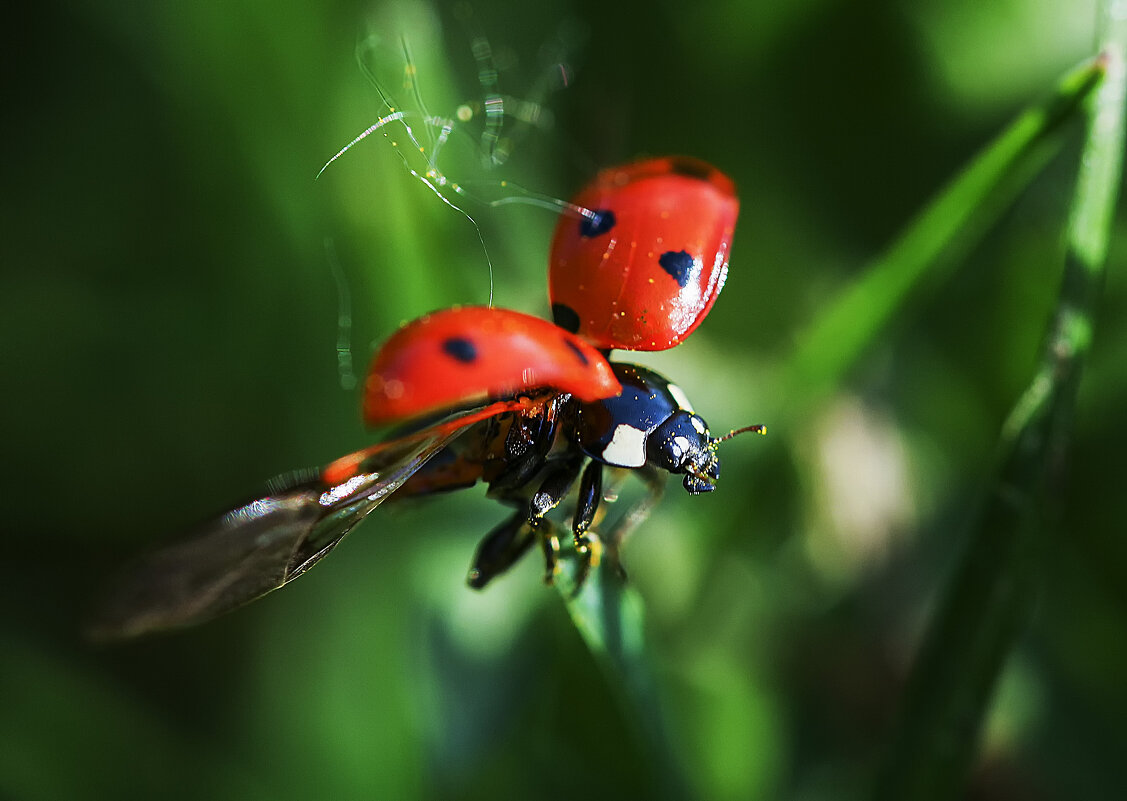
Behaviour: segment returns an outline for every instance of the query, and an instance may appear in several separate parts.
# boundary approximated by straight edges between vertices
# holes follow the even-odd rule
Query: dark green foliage
[[[750,3],[652,4],[474,3],[471,26],[449,8],[241,2],[91,5],[31,11],[7,65],[5,227],[0,297],[5,363],[4,579],[0,593],[0,796],[7,798],[629,798],[834,799],[867,797],[878,779],[908,788],[936,769],[971,799],[1117,799],[1127,781],[1121,754],[1127,751],[1127,495],[1122,490],[1127,359],[1127,216],[1109,211],[1120,169],[1086,137],[1080,102],[1099,75],[1081,69],[1040,119],[1014,116],[1092,54],[1096,9],[1071,3]],[[407,32],[428,112],[447,115],[482,91],[469,45],[478,25],[497,53],[505,93],[533,96],[541,44],[563,38],[575,69],[568,89],[552,98],[555,129],[527,133],[504,168],[486,174],[462,139],[452,139],[444,169],[458,181],[498,176],[547,195],[567,196],[598,166],[646,154],[681,153],[714,162],[738,182],[742,205],[728,284],[709,318],[682,347],[641,358],[681,384],[716,431],[764,421],[771,435],[723,443],[724,474],[715,494],[691,499],[676,485],[627,546],[628,590],[603,570],[576,601],[543,588],[533,559],[478,594],[463,585],[476,540],[506,514],[473,491],[380,510],[307,577],[261,602],[196,630],[101,650],[79,640],[80,621],[100,582],[125,558],[224,508],[280,470],[324,462],[372,441],[337,373],[337,291],[326,236],[351,290],[355,364],[401,321],[437,307],[488,300],[489,270],[474,228],[407,173],[388,140],[376,133],[312,181],[326,159],[385,110],[353,60],[353,42],[373,32],[391,35],[374,67],[384,79],[402,66],[395,26]],[[545,264],[553,216],[537,208],[468,206],[490,251],[496,304],[547,316]],[[1014,516],[994,484],[997,464],[1028,512]],[[1078,163],[1105,165],[1077,184]],[[640,492],[626,484],[620,509]]]

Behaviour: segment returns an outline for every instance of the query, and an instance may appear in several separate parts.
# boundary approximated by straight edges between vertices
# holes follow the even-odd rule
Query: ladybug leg
[[[606,556],[617,569],[622,577],[626,576],[619,557],[620,548],[626,537],[636,529],[651,513],[661,500],[665,490],[667,473],[651,466],[647,465],[632,471],[646,484],[646,494],[627,509],[605,536]]]
[[[545,562],[544,582],[552,585],[558,572],[559,539],[556,535],[554,527],[546,520],[540,520],[536,527]]]
[[[533,542],[532,532],[528,524],[526,512],[521,508],[515,514],[495,528],[479,543],[472,566],[467,577],[467,582],[473,589],[482,589],[494,578],[509,569],[526,552]]]
[[[537,452],[530,452],[512,460],[496,478],[491,480],[489,492],[491,497],[506,498],[519,494],[520,489],[529,483],[544,466],[546,460],[544,456]]]
[[[544,519],[548,512],[555,508],[567,495],[579,474],[582,460],[577,458],[562,461],[549,468],[545,478],[529,501],[527,522],[540,536],[546,564],[545,582],[552,583],[558,571],[558,562],[559,542],[554,530]]]
[[[601,463],[592,460],[587,465],[582,474],[573,523],[573,534],[576,549],[581,559],[580,571],[576,578],[577,591],[583,585],[591,568],[598,566],[602,552],[602,544],[597,535],[589,531],[602,499],[602,489],[603,467]]]
[[[513,422],[505,436],[503,468],[494,476],[489,479],[491,497],[508,498],[521,495],[522,491],[545,466],[548,454],[553,445],[559,418],[558,406],[562,401],[557,399],[552,401],[542,417],[530,418],[519,417]]]

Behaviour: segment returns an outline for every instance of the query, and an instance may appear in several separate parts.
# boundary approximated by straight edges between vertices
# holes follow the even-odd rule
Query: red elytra
[[[548,321],[515,311],[483,307],[457,307],[428,314],[401,327],[381,348],[374,359],[365,384],[363,415],[369,425],[382,425],[543,387],[571,394],[586,402],[620,394],[621,387],[605,357],[589,344]]]
[[[710,310],[725,281],[738,204],[733,182],[717,169],[698,159],[665,156],[603,171],[571,201],[595,214],[591,217],[562,216],[555,231],[550,255],[549,288],[555,322],[600,349],[663,350],[677,345],[694,330]]]

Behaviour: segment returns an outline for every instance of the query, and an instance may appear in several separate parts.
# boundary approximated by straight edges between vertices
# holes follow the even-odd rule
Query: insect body
[[[590,532],[601,504],[604,472],[607,468],[635,469],[651,491],[644,508],[656,501],[663,489],[665,472],[685,475],[684,486],[692,495],[711,491],[720,472],[716,445],[722,440],[712,437],[704,420],[685,407],[684,394],[656,373],[639,366],[611,362],[610,366],[623,387],[620,395],[587,401],[564,393],[549,395],[541,406],[505,414],[481,423],[404,485],[402,495],[465,486],[479,479],[488,482],[490,496],[515,507],[513,514],[485,537],[479,546],[468,580],[478,589],[506,570],[537,541],[543,549],[548,581],[555,575],[558,538],[555,525],[545,517],[568,496],[577,481],[579,486],[571,528],[576,548],[584,561],[580,581],[589,566],[599,558],[604,543]],[[625,531],[622,527],[604,537],[613,554]],[[630,526],[637,515],[625,515],[622,524]]]
[[[708,196],[708,226],[669,226],[693,260],[685,287],[697,282],[694,302],[669,285],[645,291],[654,265],[633,259],[600,269],[585,247],[558,233],[552,263],[552,299],[578,297],[581,323],[567,327],[498,308],[464,307],[435,312],[405,325],[377,352],[365,384],[364,415],[369,424],[401,426],[390,439],[334,461],[311,477],[275,482],[275,488],[201,527],[193,537],[140,560],[114,589],[90,630],[95,637],[117,638],[201,622],[287,584],[329,553],[358,522],[391,496],[410,497],[486,483],[489,495],[515,508],[512,514],[480,542],[469,573],[469,585],[482,588],[538,542],[544,555],[548,580],[555,575],[559,536],[549,515],[579,483],[570,530],[583,563],[580,581],[606,548],[613,554],[624,533],[638,523],[661,494],[666,472],[680,475],[689,494],[710,492],[719,476],[718,444],[739,431],[717,439],[675,385],[644,367],[607,361],[610,347],[668,348],[688,334],[708,311],[722,285],[735,208],[730,182],[712,168],[692,160],[662,159],[623,169],[611,198],[630,202],[606,211],[628,222],[637,203],[630,182],[656,183],[659,197],[685,190],[687,197]],[[603,480],[606,470],[633,470],[649,489],[646,498],[601,539],[592,532],[603,498]],[[640,291],[647,316],[629,325],[617,317],[599,325],[600,306],[582,299],[591,279],[605,290],[621,292],[616,308],[631,308],[628,298]],[[569,276],[560,271],[577,257],[580,269]],[[662,239],[639,222],[635,229],[658,242]]]

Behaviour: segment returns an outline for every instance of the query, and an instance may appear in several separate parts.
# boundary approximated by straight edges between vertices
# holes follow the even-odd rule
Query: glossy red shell
[[[428,314],[403,326],[384,344],[375,357],[365,383],[364,418],[368,424],[379,425],[542,388],[568,392],[587,402],[617,395],[622,389],[605,357],[586,342],[548,321],[513,311],[481,307],[457,307]]]
[[[556,321],[600,349],[661,350],[675,346],[691,333],[710,310],[725,281],[738,204],[733,182],[717,169],[701,161],[683,157],[663,157],[603,171],[571,201],[601,215],[593,220],[565,214],[556,228],[550,256],[550,296]]]

